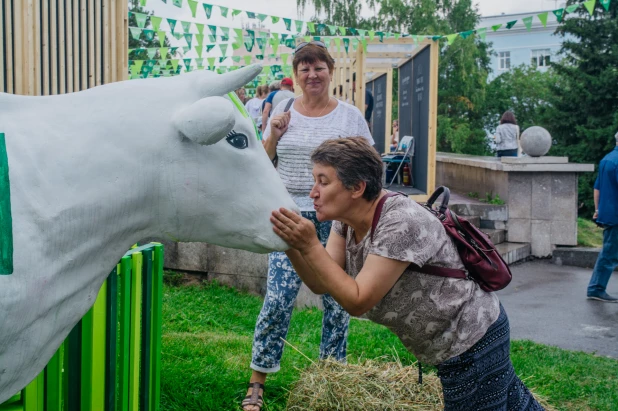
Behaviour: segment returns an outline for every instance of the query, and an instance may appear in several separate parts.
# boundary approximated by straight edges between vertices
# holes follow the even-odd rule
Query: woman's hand
[[[302,254],[306,252],[315,246],[321,246],[313,223],[306,219],[285,208],[282,208],[278,211],[273,211],[270,219],[273,225],[274,232],[293,248],[297,250]]]
[[[270,138],[274,138],[278,142],[282,135],[287,131],[291,117],[291,113],[288,111],[274,116],[270,121],[270,127],[271,125],[270,133]]]

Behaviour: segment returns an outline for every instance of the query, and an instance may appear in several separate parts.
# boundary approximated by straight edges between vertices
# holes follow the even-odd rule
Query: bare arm
[[[266,102],[262,113],[262,131],[263,133],[266,129],[267,124],[271,108],[271,103]]]
[[[594,189],[594,193],[593,193],[595,208],[595,212],[593,216],[593,219],[596,219],[598,216],[598,207],[600,195],[600,191],[596,189]]]

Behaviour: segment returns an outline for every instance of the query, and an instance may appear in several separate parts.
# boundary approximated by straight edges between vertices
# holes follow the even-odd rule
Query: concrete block
[[[510,173],[508,181],[508,212],[509,218],[516,218],[520,219],[525,218],[529,219],[531,215],[532,179],[532,175],[521,173]]]
[[[506,240],[506,230],[500,229],[482,229],[481,231],[485,233],[489,238],[491,242],[495,245],[502,243]]]
[[[509,213],[507,205],[498,205],[479,203],[457,203],[449,205],[449,208],[458,215],[465,217],[470,216],[479,216],[481,220],[498,220],[507,221]]]
[[[230,274],[259,277],[266,277],[268,269],[268,255],[254,253],[242,250],[231,249],[213,245],[209,245],[208,258],[208,271],[224,274]]]
[[[545,156],[539,157],[534,157],[527,156],[523,157],[501,157],[501,162],[511,164],[564,164],[568,163],[568,157]]]
[[[506,221],[485,220],[481,219],[480,226],[481,229],[492,229],[505,230],[506,228]]]
[[[551,222],[543,220],[531,220],[531,252],[534,257],[546,257],[551,255],[553,248],[551,242]]]
[[[577,246],[577,222],[573,219],[568,220],[555,220],[551,221],[551,245],[564,245]]]
[[[558,265],[563,265],[580,267],[593,269],[601,251],[601,248],[571,247],[557,247],[553,252],[553,257],[552,262]],[[614,271],[618,273],[618,265]]]
[[[179,242],[177,245],[177,258],[176,269],[184,271],[209,272],[208,262],[209,246],[207,243],[189,243]]]
[[[520,261],[530,256],[530,244],[512,243],[508,242],[496,245],[496,249],[501,255],[507,264],[512,264],[518,261]]]
[[[552,179],[550,173],[537,173],[532,176],[532,182],[531,215],[531,219],[536,220],[551,220],[553,215],[552,204]]]
[[[529,219],[521,219],[509,218],[507,225],[507,241],[512,242],[527,243],[531,242],[531,223]]]
[[[226,274],[211,272],[208,275],[208,281],[217,281],[222,284],[255,294],[263,297],[266,294],[267,280],[266,272],[264,276],[252,276],[236,274]]]
[[[578,196],[577,175],[570,173],[552,173],[552,196],[553,220],[571,220],[575,221],[577,217],[577,202]]]

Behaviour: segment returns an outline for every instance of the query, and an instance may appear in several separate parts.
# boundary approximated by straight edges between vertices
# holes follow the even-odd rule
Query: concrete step
[[[480,225],[480,229],[485,229],[506,230],[506,221],[498,220],[490,220],[482,219],[481,217]]]
[[[518,261],[520,261],[530,256],[531,254],[531,247],[529,243],[513,243],[505,242],[497,245],[496,244],[496,248],[503,258],[507,264],[512,264]]]
[[[463,217],[463,216],[460,218],[464,219],[468,221],[473,225],[477,227],[480,227],[480,223],[481,221],[479,216],[467,216]]]
[[[508,207],[505,205],[497,205],[481,203],[474,203],[453,201],[449,203],[449,208],[459,216],[479,216],[481,220],[502,221],[508,221]]]
[[[500,229],[481,229],[481,231],[488,235],[490,240],[495,245],[497,245],[505,242],[506,240],[506,230]]]

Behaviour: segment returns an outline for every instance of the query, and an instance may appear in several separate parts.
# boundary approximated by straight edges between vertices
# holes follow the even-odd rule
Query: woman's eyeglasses
[[[322,48],[327,49],[327,48],[324,42],[315,40],[317,41],[305,42],[299,43],[295,50],[295,52],[297,52],[306,46],[310,44],[315,45]]]

